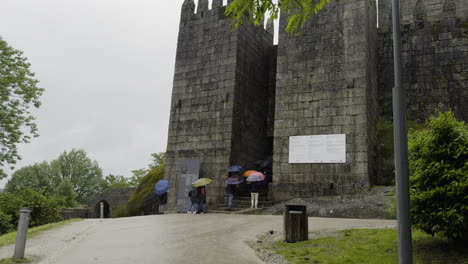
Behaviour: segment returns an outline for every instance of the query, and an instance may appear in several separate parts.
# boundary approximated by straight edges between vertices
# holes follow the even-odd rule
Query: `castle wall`
[[[401,8],[402,74],[402,85],[406,90],[408,119],[423,121],[437,109],[444,111],[452,109],[458,118],[468,121],[468,2],[464,0],[407,0],[401,2]],[[393,68],[393,45],[391,15],[391,0],[379,0],[378,59],[379,114],[391,120],[392,114],[392,89],[394,85]]]
[[[370,186],[373,169],[371,159],[373,145],[372,141],[376,116],[375,44],[376,34],[375,2],[364,0],[348,0],[350,1],[333,2],[325,6],[324,12],[315,15],[313,19],[307,23],[299,36],[289,35],[285,32],[286,22],[286,14],[281,15],[278,51],[274,136],[273,195],[275,200],[350,192]],[[343,164],[289,164],[289,137],[303,135],[320,135],[322,134],[346,134],[347,163]]]
[[[246,162],[262,156],[265,148],[266,124],[264,110],[267,106],[266,101],[259,99],[266,89],[267,80],[264,65],[273,39],[264,29],[245,26],[236,30],[231,29],[229,20],[225,18],[221,0],[215,0],[212,9],[208,11],[208,0],[199,0],[198,11],[194,14],[194,0],[186,0],[183,5],[177,50],[171,107],[165,176],[172,183],[168,201],[169,208],[175,208],[178,179],[180,172],[180,160],[185,159],[197,159],[201,161],[200,177],[206,177],[213,180],[207,189],[209,205],[219,204],[225,195],[225,180],[229,165]]]

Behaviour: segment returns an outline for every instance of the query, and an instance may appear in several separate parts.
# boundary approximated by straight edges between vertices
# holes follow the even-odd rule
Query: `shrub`
[[[24,188],[13,194],[9,193],[4,193],[0,195],[0,211],[11,217],[10,223],[14,226],[18,225],[19,209],[23,207],[28,207],[31,209],[30,220],[30,227],[61,221],[63,219],[60,213],[60,208],[63,204],[63,200],[54,196],[35,191],[29,188]]]
[[[145,198],[153,192],[155,184],[160,180],[164,178],[164,173],[165,165],[161,165],[150,170],[150,172],[140,179],[140,181],[135,191],[130,198],[128,204],[127,203],[128,214],[133,216],[140,215],[143,209],[144,202]]]
[[[0,212],[0,235],[8,232],[14,228],[12,224],[11,225],[12,219],[11,215],[4,214],[3,212]]]
[[[127,217],[130,216],[129,211],[128,213],[127,205],[120,205],[122,206],[118,206],[114,211],[112,215],[112,217],[117,218],[123,217]]]
[[[439,234],[454,240],[467,240],[468,231],[468,126],[463,122],[458,122],[452,112],[438,112],[436,116],[430,117],[426,122],[426,129],[410,133],[409,150],[411,209],[411,218],[413,225],[427,233],[433,235]]]

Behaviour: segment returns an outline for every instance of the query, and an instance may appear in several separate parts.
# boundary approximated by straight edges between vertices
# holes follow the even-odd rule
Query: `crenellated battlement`
[[[195,5],[194,0],[185,0],[182,6],[181,19],[181,26],[187,25],[187,23],[202,19],[208,17],[216,16],[219,20],[226,18],[224,15],[225,7],[222,0],[213,0],[211,8],[210,8],[208,0],[198,0],[198,5]],[[231,1],[228,1],[228,5]]]
[[[183,32],[184,28],[191,31],[202,28],[204,31],[217,27],[225,28],[228,31],[235,32],[239,30],[232,30],[229,19],[226,17],[225,13],[226,7],[234,0],[227,0],[226,5],[223,4],[224,0],[213,0],[210,8],[208,0],[185,0],[182,5],[181,14],[180,30]],[[273,37],[275,35],[274,22],[271,20],[267,20],[266,27],[263,19],[260,24],[265,26],[255,26],[247,24],[242,26],[242,28],[250,28],[260,34],[268,34],[267,38]],[[199,1],[197,6],[194,1]],[[227,31],[226,34],[230,34]]]

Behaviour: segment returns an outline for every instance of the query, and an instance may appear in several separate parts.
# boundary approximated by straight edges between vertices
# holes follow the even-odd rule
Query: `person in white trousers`
[[[249,184],[249,188],[251,195],[251,208],[258,208],[258,199],[261,186],[260,186],[259,182],[252,182]]]

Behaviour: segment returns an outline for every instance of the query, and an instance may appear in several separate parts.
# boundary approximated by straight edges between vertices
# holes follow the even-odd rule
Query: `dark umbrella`
[[[271,169],[272,167],[272,160],[268,159],[266,160],[258,160],[253,163],[254,167],[255,167],[260,170],[267,168]]]
[[[155,186],[155,192],[157,195],[161,195],[165,193],[169,190],[170,184],[168,180],[159,180]]]
[[[228,168],[228,172],[242,172],[246,170],[242,167],[243,166],[238,165],[233,165]]]
[[[243,182],[245,180],[239,177],[229,177],[225,182],[227,183],[225,184],[232,185],[239,184]]]

